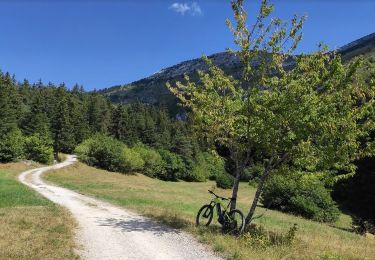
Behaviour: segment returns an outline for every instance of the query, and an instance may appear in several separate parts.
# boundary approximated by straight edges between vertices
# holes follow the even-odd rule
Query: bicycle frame
[[[230,206],[232,201],[230,199],[229,202],[223,211],[222,204],[222,199],[215,197],[217,198],[212,199],[212,202],[211,200],[210,205],[214,208],[216,208],[217,216],[218,214],[219,219],[225,214]]]

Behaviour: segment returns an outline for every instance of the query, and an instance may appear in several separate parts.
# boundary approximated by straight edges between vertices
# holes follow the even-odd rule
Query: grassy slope
[[[215,250],[226,253],[229,257],[244,259],[276,259],[285,258],[304,259],[308,258],[329,259],[369,259],[375,255],[375,241],[346,231],[344,230],[350,228],[350,217],[342,215],[339,221],[332,226],[318,223],[275,211],[268,211],[263,218],[256,220],[257,224],[261,223],[269,230],[285,232],[295,223],[299,225],[296,242],[291,246],[274,246],[265,248],[260,245],[250,244],[250,240],[222,235],[214,229],[206,230],[196,229],[193,225],[196,213],[201,205],[209,201],[210,197],[206,190],[213,187],[213,182],[198,183],[176,182],[165,182],[149,178],[142,175],[128,176],[96,169],[80,163],[57,171],[47,173],[44,177],[48,180],[92,196],[98,197],[168,223],[172,225],[181,227],[195,234],[203,242],[211,244]],[[249,202],[254,193],[255,189],[243,183],[240,189],[239,207],[245,212],[248,207]],[[220,194],[229,195],[229,191],[215,189]],[[259,212],[265,211],[260,207]]]
[[[73,231],[74,223],[67,211],[55,205],[27,187],[18,182],[16,179],[17,174],[29,168],[26,164],[16,163],[0,164],[0,259],[75,259],[78,257],[73,253],[74,244]]]

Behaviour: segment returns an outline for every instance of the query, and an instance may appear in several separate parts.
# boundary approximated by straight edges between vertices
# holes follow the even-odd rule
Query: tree
[[[29,111],[25,113],[24,118],[21,123],[21,127],[25,135],[30,135],[38,133],[43,136],[50,136],[50,129],[49,120],[45,112],[45,110],[41,95],[40,90],[35,90],[34,98],[31,102]]]
[[[74,133],[69,112],[69,95],[66,89],[64,84],[61,84],[55,91],[55,99],[56,101],[54,109],[54,114],[52,120],[51,127],[53,138],[53,142],[55,157],[56,160],[58,152],[71,152],[75,146]]]
[[[171,130],[173,127],[173,125],[169,116],[167,108],[164,106],[160,106],[154,109],[157,113],[156,117],[157,125],[157,136],[155,141],[154,142],[154,146],[158,148],[161,148],[169,150],[171,149]]]
[[[15,80],[11,77],[9,73],[3,74],[0,71],[0,162],[6,162],[11,161],[20,157],[23,153],[23,137],[17,126],[17,121],[19,116],[20,110],[20,101],[16,89],[15,84]]]
[[[77,90],[77,87],[73,89],[73,90],[68,100],[69,112],[69,116],[71,124],[75,145],[80,143],[88,137],[90,132],[89,126],[87,118],[87,109],[88,111],[86,100],[83,96],[83,91],[81,88]]]
[[[6,134],[17,127],[18,108],[17,104],[18,104],[17,92],[11,77],[7,72],[4,76],[0,71],[0,137]]]
[[[329,175],[340,173],[353,174],[355,167],[351,162],[362,154],[357,141],[368,132],[363,126],[368,124],[370,109],[374,102],[374,91],[362,84],[356,84],[355,74],[360,63],[359,59],[346,66],[342,64],[340,56],[322,49],[310,55],[291,56],[301,39],[301,30],[304,18],[293,17],[289,24],[278,19],[269,19],[273,9],[267,0],[262,0],[259,13],[252,27],[247,27],[247,16],[242,0],[233,0],[232,5],[236,22],[234,27],[228,19],[227,23],[232,32],[239,50],[230,52],[241,59],[243,67],[242,76],[238,79],[229,76],[207,59],[208,72],[199,72],[200,83],[191,82],[186,75],[186,85],[179,82],[175,86],[167,85],[170,89],[192,113],[196,128],[209,143],[224,147],[229,150],[229,155],[235,163],[235,178],[232,195],[236,200],[240,177],[245,167],[260,162],[263,166],[263,171],[253,200],[246,218],[246,225],[252,221],[257,204],[265,183],[269,176],[281,167],[297,168],[310,173],[320,172]]]
[[[102,96],[96,93],[92,93],[89,97],[88,104],[88,111],[87,115],[91,133],[107,133],[109,125],[110,125],[110,105],[106,99]]]
[[[38,133],[36,133],[32,135],[25,138],[25,155],[27,159],[36,161],[38,162],[47,164],[52,162],[53,160],[53,154],[52,141],[49,136],[43,136]]]
[[[113,108],[111,115],[111,124],[109,130],[109,131],[113,137],[119,140],[124,141],[127,137],[123,135],[126,133],[126,120],[127,115],[123,106],[121,104]]]

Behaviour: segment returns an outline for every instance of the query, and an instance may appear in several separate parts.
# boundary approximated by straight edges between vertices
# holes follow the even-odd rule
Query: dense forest
[[[159,148],[174,149],[180,140],[185,139],[190,153],[193,153],[194,140],[187,138],[189,130],[183,122],[171,121],[165,109],[138,104],[128,107],[120,105],[114,106],[98,93],[85,93],[82,87],[75,86],[69,91],[64,84],[57,86],[50,84],[44,85],[40,82],[31,86],[26,79],[21,85],[16,82],[15,78],[6,73],[0,75],[1,85],[1,135],[3,140],[6,134],[16,139],[21,134],[26,137],[38,135],[51,142],[55,155],[59,152],[70,153],[74,151],[75,147],[85,139],[95,133],[101,133],[111,135],[129,145],[140,142]],[[6,155],[5,151],[2,152],[1,161],[11,160],[17,156],[17,148],[13,154]]]
[[[85,92],[82,86],[76,85],[70,90],[63,84],[56,86],[51,83],[44,84],[40,81],[34,85],[25,80],[21,83],[8,73],[0,73],[0,79],[0,162],[7,162],[19,159],[26,159],[33,160],[43,163],[50,163],[54,160],[58,160],[58,153],[74,153],[76,146],[86,140],[101,140],[100,145],[117,143],[130,148],[135,147],[148,150],[156,156],[163,168],[160,175],[152,176],[167,180],[173,180],[182,179],[190,181],[203,181],[210,177],[214,179],[217,174],[225,175],[223,161],[214,152],[210,152],[194,136],[189,122],[178,120],[171,118],[165,107],[137,103],[129,105],[112,104],[103,96],[95,92]],[[101,162],[106,157],[115,156],[109,146],[106,151],[96,154]],[[130,167],[123,171],[139,170]],[[95,166],[102,166],[99,162],[91,164]],[[127,161],[133,161],[133,157]],[[101,168],[111,169],[105,166]],[[148,163],[151,158],[147,158]]]

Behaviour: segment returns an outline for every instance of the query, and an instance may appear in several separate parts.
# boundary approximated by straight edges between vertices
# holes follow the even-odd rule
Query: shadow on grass
[[[344,227],[341,227],[334,224],[329,224],[328,226],[332,228],[339,229],[337,230],[345,231],[351,233],[355,233],[355,229],[354,231],[353,227],[348,228]]]

